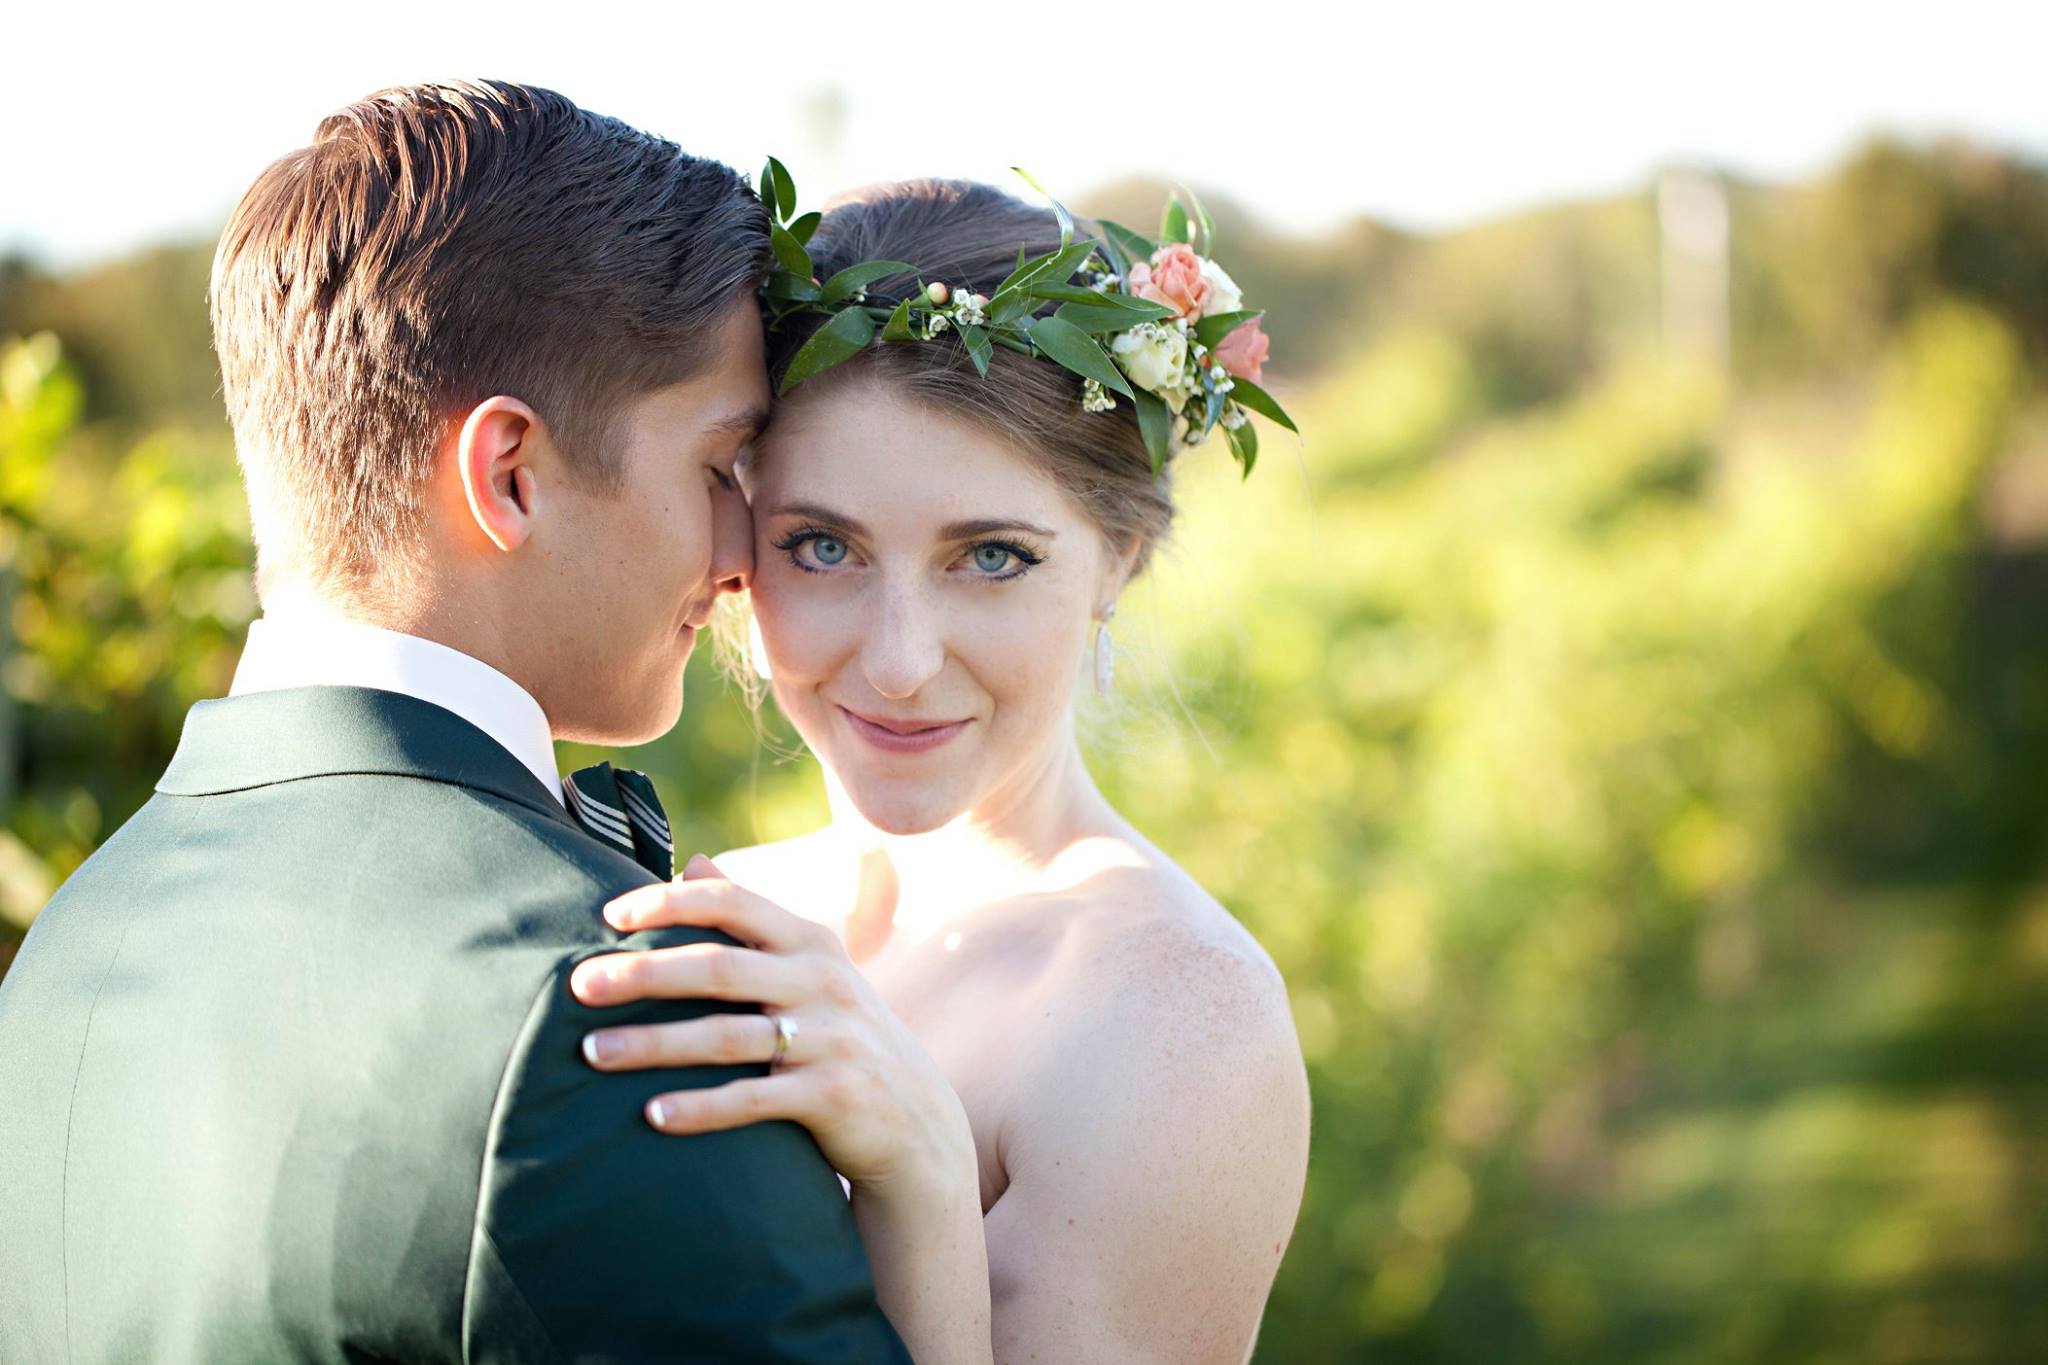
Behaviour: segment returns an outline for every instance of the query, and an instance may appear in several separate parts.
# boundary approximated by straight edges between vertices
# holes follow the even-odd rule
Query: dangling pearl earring
[[[1099,621],[1093,644],[1093,674],[1095,691],[1099,694],[1107,694],[1111,689],[1114,676],[1114,652],[1109,623],[1116,613],[1116,606],[1113,601],[1105,608]]]

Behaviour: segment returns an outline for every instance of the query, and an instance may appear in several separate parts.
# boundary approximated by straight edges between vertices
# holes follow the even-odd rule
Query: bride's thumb
[[[692,856],[684,867],[678,880],[697,880],[709,878],[721,878],[723,875],[711,858],[699,852]]]

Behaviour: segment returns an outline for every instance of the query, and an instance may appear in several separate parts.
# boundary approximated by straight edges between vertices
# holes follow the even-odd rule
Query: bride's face
[[[874,381],[856,377],[797,396],[779,410],[749,474],[757,540],[752,595],[778,705],[869,822],[892,834],[920,833],[1023,792],[1066,751],[1069,705],[1094,616],[1114,591],[1114,563],[1093,523],[1026,458],[983,430],[898,396]]]

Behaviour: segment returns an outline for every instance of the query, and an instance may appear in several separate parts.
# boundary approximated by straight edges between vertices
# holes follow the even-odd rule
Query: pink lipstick
[[[894,753],[922,753],[942,745],[965,729],[968,720],[936,723],[922,721],[870,718],[851,711],[842,706],[840,710],[855,733],[878,749]]]

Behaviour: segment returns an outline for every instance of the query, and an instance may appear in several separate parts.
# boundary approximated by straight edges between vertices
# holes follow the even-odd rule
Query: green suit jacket
[[[56,1361],[903,1361],[909,1358],[881,1311],[842,1187],[806,1130],[786,1121],[676,1139],[649,1128],[641,1107],[654,1093],[765,1073],[764,1065],[608,1074],[585,1065],[578,1044],[592,1025],[690,1017],[732,1005],[662,1001],[601,1012],[579,1005],[566,988],[573,964],[608,950],[730,938],[705,929],[616,936],[598,914],[605,900],[654,876],[588,837],[512,754],[445,709],[386,691],[321,686],[198,704],[155,797],[70,879],[38,919],[0,990],[0,1362]]]

